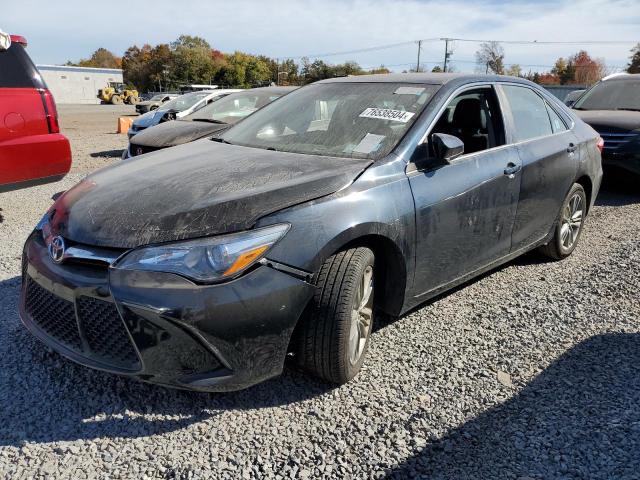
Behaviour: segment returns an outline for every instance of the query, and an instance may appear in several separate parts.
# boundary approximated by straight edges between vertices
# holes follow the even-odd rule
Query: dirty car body
[[[43,342],[80,364],[174,387],[208,391],[241,389],[280,374],[299,325],[312,303],[319,268],[334,254],[355,245],[367,246],[376,254],[376,311],[397,316],[442,292],[550,241],[563,201],[574,182],[586,185],[588,206],[593,204],[602,176],[597,134],[555,99],[530,82],[506,77],[411,74],[332,79],[304,87],[269,105],[225,132],[215,141],[206,139],[140,157],[92,174],[57,200],[25,243],[20,311],[24,324]],[[222,277],[206,273],[226,254],[232,254],[235,242],[250,242],[258,235],[269,246],[238,272]],[[554,113],[554,119],[518,117],[518,90],[524,88]],[[468,150],[444,162],[435,154],[436,134],[448,140],[457,132]],[[205,247],[210,263],[204,264],[198,252]],[[487,126],[487,108],[491,109],[492,126]]]

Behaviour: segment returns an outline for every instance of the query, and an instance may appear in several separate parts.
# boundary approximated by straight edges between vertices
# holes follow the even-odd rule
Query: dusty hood
[[[204,139],[199,141],[146,155],[101,170],[89,176],[59,198],[52,207],[55,211],[51,224],[53,232],[73,241],[100,246],[127,248],[153,243],[164,242],[250,229],[260,217],[289,206],[331,194],[349,183],[370,164],[370,160],[358,160],[285,153],[221,144]]]
[[[614,129],[631,130],[640,129],[640,112],[619,110],[574,110],[572,111],[581,118],[586,123],[597,130],[602,129]]]
[[[190,142],[207,136],[228,127],[230,125],[212,123],[197,121],[182,121],[178,120],[161,123],[136,135],[132,143],[142,146],[160,148],[178,145]]]

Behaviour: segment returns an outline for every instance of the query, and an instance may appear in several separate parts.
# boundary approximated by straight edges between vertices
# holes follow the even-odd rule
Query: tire
[[[152,111],[157,109],[159,107],[156,105],[152,105],[149,109],[149,111]]]
[[[122,98],[118,95],[113,95],[111,98],[111,103],[115,105],[118,105],[123,103]]]
[[[373,322],[374,280],[374,254],[369,248],[359,247],[339,252],[328,259],[322,266],[315,280],[316,290],[312,304],[304,317],[297,343],[296,355],[299,366],[322,379],[338,384],[346,383],[357,375],[363,363],[368,347]]]
[[[540,247],[539,251],[546,256],[556,260],[560,260],[566,258],[573,252],[577,245],[582,232],[586,214],[587,202],[585,190],[581,185],[576,183],[572,187],[564,201],[555,226],[553,236],[549,243]]]
[[[138,103],[138,98],[132,95],[128,97],[128,102],[130,105],[134,105]]]

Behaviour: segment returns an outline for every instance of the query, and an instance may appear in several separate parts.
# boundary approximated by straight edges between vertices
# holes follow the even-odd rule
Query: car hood
[[[290,206],[331,194],[350,183],[370,164],[371,160],[328,157],[279,152],[222,144],[204,139],[199,141],[137,157],[132,160],[97,171],[63,194],[52,206],[50,223],[54,233],[75,242],[104,247],[131,248],[143,245],[227,233],[251,228],[260,217]]]
[[[601,128],[605,129],[610,128],[628,130],[640,129],[640,112],[617,110],[576,110],[572,110],[585,122],[597,130]]]
[[[141,127],[146,128],[153,125],[158,124],[159,120],[166,112],[160,112],[157,110],[153,110],[155,111],[150,111],[140,116],[133,121],[133,125],[137,127]]]
[[[148,106],[159,105],[160,102],[156,101],[150,101],[146,100],[148,101],[142,101],[137,103],[136,105],[143,106]]]
[[[158,148],[168,147],[187,143],[205,137],[228,127],[228,124],[219,124],[197,121],[179,121],[173,121],[165,122],[143,131],[135,136],[135,140],[131,141],[137,145]]]

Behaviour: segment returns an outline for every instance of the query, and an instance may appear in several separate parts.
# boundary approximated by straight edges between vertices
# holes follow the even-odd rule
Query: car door
[[[568,127],[566,122],[544,98],[532,88],[525,85],[503,84],[498,87],[507,106],[507,125],[513,141],[517,146],[518,154],[522,163],[522,174],[519,203],[513,231],[512,251],[521,250],[541,240],[549,233],[557,218],[563,201],[571,186],[577,170],[576,138]]]
[[[416,209],[416,266],[413,292],[417,296],[431,292],[508,254],[511,248],[511,233],[516,214],[520,185],[520,160],[516,148],[505,143],[505,134],[501,108],[493,85],[486,85],[457,92],[447,104],[426,137],[429,143],[433,133],[446,133],[458,136],[469,146],[464,154],[448,164],[428,165],[424,168],[409,165],[408,174]]]

